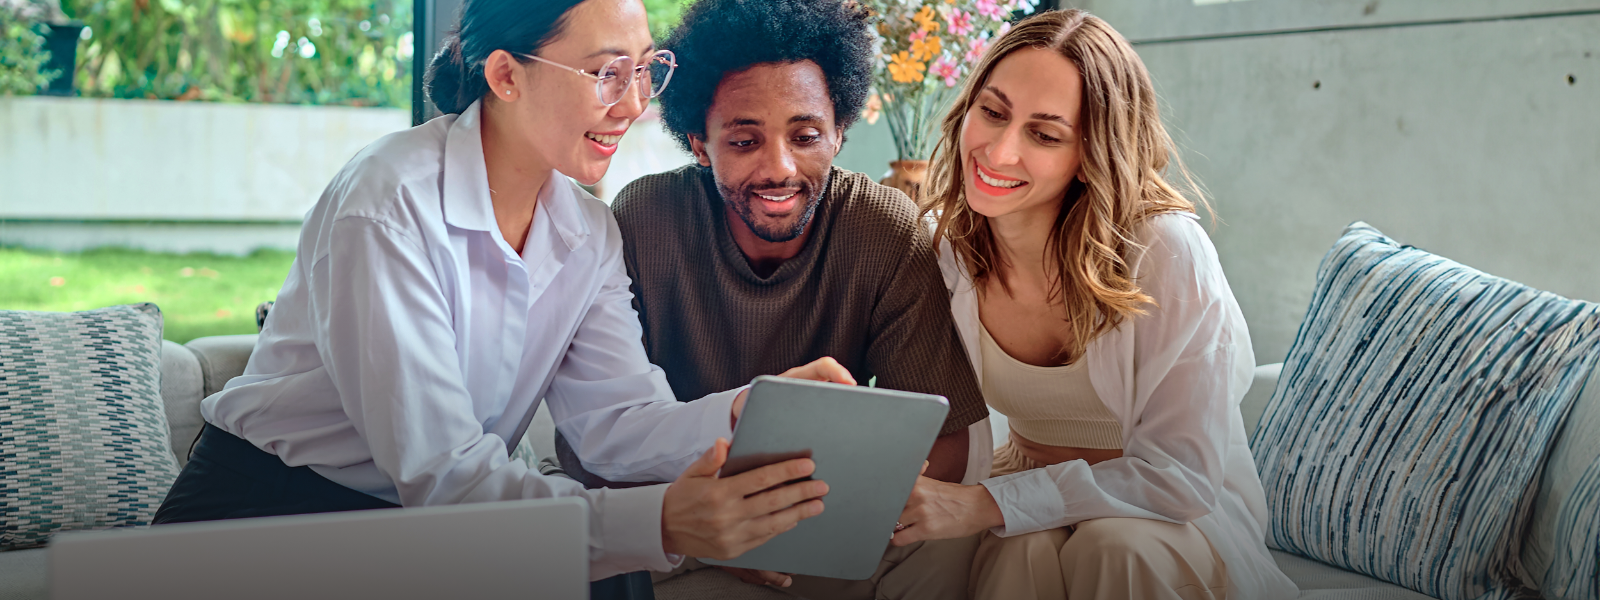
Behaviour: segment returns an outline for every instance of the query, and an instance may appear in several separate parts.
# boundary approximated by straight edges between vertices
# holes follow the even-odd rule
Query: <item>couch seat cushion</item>
[[[71,313],[0,311],[0,550],[42,546],[54,532],[147,525],[178,473],[160,392],[161,311],[150,303]]]
[[[1270,525],[1268,545],[1448,600],[1506,597],[1522,588],[1515,563],[1534,494],[1528,493],[1562,424],[1600,353],[1600,305],[1571,300],[1498,278],[1390,239],[1361,222],[1348,228],[1318,269],[1314,296],[1252,442],[1266,495]]]
[[[0,600],[48,600],[47,549],[34,549],[7,551],[0,551]]]

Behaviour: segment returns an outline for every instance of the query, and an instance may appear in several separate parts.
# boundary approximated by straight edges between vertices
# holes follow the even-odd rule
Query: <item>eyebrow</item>
[[[728,128],[744,126],[764,126],[764,121],[752,118],[744,117],[730,119],[723,124],[723,128]],[[788,119],[789,124],[809,122],[824,122],[823,116],[810,114],[801,114]]]
[[[1037,112],[1030,115],[1031,119],[1055,122],[1059,123],[1070,129],[1074,129],[1073,124],[1062,116],[1047,113]],[[983,89],[992,93],[1008,109],[1013,108],[1011,101],[1003,92],[991,85],[988,85]]]
[[[603,48],[585,57],[586,59],[609,55],[612,56],[626,56],[629,54],[624,50],[613,47],[609,48]],[[656,45],[653,43],[640,53],[641,56],[649,54],[656,49]]]

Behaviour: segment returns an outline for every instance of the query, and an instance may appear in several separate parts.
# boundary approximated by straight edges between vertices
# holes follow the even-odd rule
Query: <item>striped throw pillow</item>
[[[1516,562],[1535,491],[1530,489],[1557,432],[1600,354],[1600,305],[1570,300],[1489,275],[1418,249],[1400,245],[1364,223],[1352,224],[1320,264],[1313,299],[1285,362],[1279,384],[1251,441],[1270,509],[1269,546],[1379,578],[1445,600],[1516,597],[1521,594]]]
[[[41,546],[56,532],[147,525],[178,473],[159,389],[162,317],[155,304],[139,304],[72,313],[0,311],[0,550]]]
[[[1600,373],[1592,373],[1583,393],[1574,406],[1544,468],[1528,536],[1520,556],[1531,587],[1536,587],[1547,600],[1600,600]]]

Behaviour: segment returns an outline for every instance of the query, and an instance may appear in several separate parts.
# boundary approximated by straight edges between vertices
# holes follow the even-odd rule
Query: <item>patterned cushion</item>
[[[71,313],[0,311],[0,551],[44,545],[53,532],[147,525],[178,473],[159,390],[162,322],[160,310],[151,303]]]
[[[1513,597],[1518,594],[1517,555],[1535,490],[1529,490],[1555,436],[1600,353],[1600,305],[1570,300],[1501,279],[1394,241],[1359,221],[1348,228],[1320,265],[1313,299],[1285,363],[1277,388],[1251,440],[1270,508],[1269,546],[1385,580],[1445,600]]]
[[[1582,395],[1575,405],[1544,469],[1528,537],[1521,551],[1523,565],[1529,576],[1529,584],[1541,591],[1544,597],[1553,600],[1600,600],[1600,372],[1592,374]]]

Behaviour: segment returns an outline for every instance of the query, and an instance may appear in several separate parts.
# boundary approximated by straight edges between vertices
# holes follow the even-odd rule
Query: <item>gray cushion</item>
[[[1275,390],[1282,367],[1282,363],[1256,366],[1252,385],[1243,399],[1240,407],[1247,437],[1253,434],[1268,403]]]
[[[1600,582],[1597,578],[1597,555],[1600,551],[1600,373],[1591,373],[1584,391],[1570,413],[1564,429],[1552,450],[1540,483],[1528,535],[1521,550],[1521,558],[1529,586],[1543,591],[1544,597],[1553,600],[1594,600],[1600,597]]]
[[[47,600],[48,577],[46,563],[47,551],[41,548],[24,550],[0,551],[0,600]]]
[[[200,363],[204,385],[203,392],[204,396],[209,396],[221,390],[229,380],[243,373],[258,336],[253,334],[240,335],[218,336],[199,338],[188,343],[187,347],[195,353]]]
[[[1429,597],[1406,588],[1280,551],[1270,551],[1279,567],[1301,590],[1299,599],[1340,600],[1428,600]]]
[[[199,361],[196,355],[185,346],[164,340],[162,347],[161,370],[161,395],[170,432],[170,445],[180,467],[186,465],[190,446],[198,434],[203,424],[198,404],[203,397],[203,378]]]
[[[0,311],[0,548],[16,549],[42,545],[56,532],[147,525],[178,473],[160,393],[162,326],[160,310],[148,303],[69,313]]]

